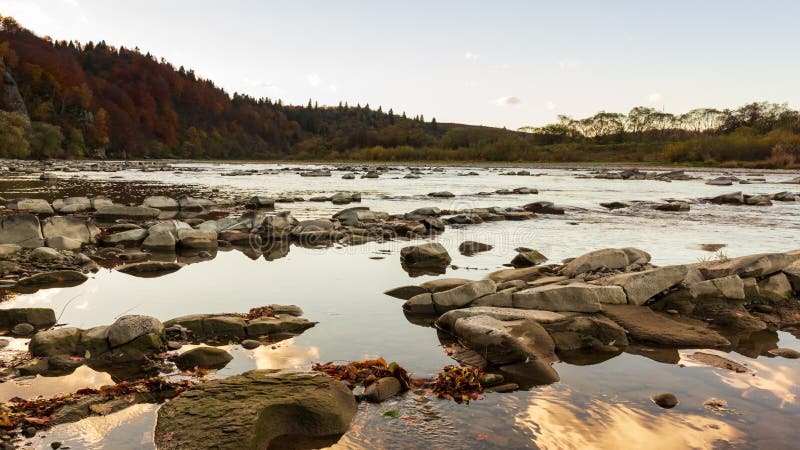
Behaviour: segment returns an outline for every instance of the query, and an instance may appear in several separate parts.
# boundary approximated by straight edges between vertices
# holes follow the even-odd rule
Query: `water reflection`
[[[304,347],[296,345],[293,338],[284,341],[277,345],[269,346],[261,346],[252,351],[252,355],[256,362],[256,369],[274,369],[307,367],[312,363],[320,360],[320,355],[319,348],[314,346]]]
[[[528,428],[535,434],[535,446],[544,449],[591,449],[630,449],[645,448],[650,449],[705,448],[716,447],[723,443],[736,443],[744,437],[743,431],[717,418],[685,413],[673,410],[654,413],[631,404],[621,403],[610,403],[600,400],[592,400],[586,404],[576,403],[569,398],[555,398],[546,395],[533,397],[525,410],[517,415],[517,426]]]
[[[742,390],[741,397],[748,399],[757,397],[762,390],[769,393],[779,402],[778,407],[782,408],[797,402],[798,388],[797,382],[800,378],[800,369],[795,365],[777,363],[773,362],[769,364],[751,360],[747,365],[754,371],[753,375],[732,373],[728,371],[718,371],[718,375],[723,383],[733,388]]]
[[[48,439],[38,439],[37,448],[50,449],[49,442],[57,440],[73,448],[96,449],[141,449],[154,448],[153,441],[153,429],[155,422],[155,415],[159,405],[151,404],[135,404],[127,408],[104,416],[92,416],[76,422],[57,426],[47,432]]]
[[[65,376],[51,377],[43,377],[38,375],[33,378],[11,380],[0,384],[0,401],[4,402],[14,397],[30,399],[40,396],[48,397],[60,394],[67,394],[85,388],[98,388],[105,385],[115,384],[113,378],[107,373],[95,371],[87,366],[80,366],[73,372]]]

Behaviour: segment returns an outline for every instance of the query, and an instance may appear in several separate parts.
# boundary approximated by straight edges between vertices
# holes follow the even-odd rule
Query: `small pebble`
[[[659,406],[663,408],[668,409],[675,407],[678,403],[678,399],[674,394],[670,393],[662,393],[658,394],[654,394],[650,399]]]
[[[251,350],[257,348],[261,346],[261,343],[258,341],[250,339],[246,339],[248,340],[244,340],[241,342],[241,346],[246,349]]]

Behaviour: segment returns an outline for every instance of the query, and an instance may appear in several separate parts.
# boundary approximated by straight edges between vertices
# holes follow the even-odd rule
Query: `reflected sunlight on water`
[[[673,410],[652,413],[625,403],[608,403],[598,400],[591,401],[587,404],[575,404],[567,398],[552,398],[545,396],[533,398],[527,409],[517,415],[517,425],[531,429],[535,436],[535,444],[542,449],[642,449],[709,448],[720,442],[734,443],[745,435],[742,431],[716,418],[684,413]]]

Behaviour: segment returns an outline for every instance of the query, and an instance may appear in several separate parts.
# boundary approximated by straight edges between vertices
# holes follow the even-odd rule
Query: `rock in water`
[[[661,393],[659,394],[655,394],[651,397],[652,401],[662,408],[669,409],[677,406],[678,402],[677,398],[674,394],[668,393]]]
[[[364,393],[364,397],[369,401],[375,403],[380,403],[398,394],[402,391],[402,387],[398,379],[394,377],[385,377],[380,379],[379,379],[367,387]]]
[[[429,270],[433,272],[443,273],[447,265],[451,262],[451,258],[446,249],[440,243],[428,243],[415,246],[405,247],[401,249],[401,262],[404,269],[410,272],[418,270],[425,271]]]
[[[283,372],[272,370],[260,370],[202,384],[167,403],[159,410],[155,434],[156,445],[163,450],[192,448],[251,449],[282,448],[291,443],[293,448],[321,448],[335,443],[348,429],[357,409],[355,398],[344,384],[325,375],[314,372]]]
[[[187,351],[181,354],[176,358],[175,362],[178,367],[183,370],[191,369],[195,367],[216,368],[214,369],[222,368],[234,358],[228,352],[220,348],[206,346],[202,346]]]
[[[463,241],[459,246],[459,252],[465,255],[470,255],[476,253],[492,250],[493,246],[492,245],[474,241]]]
[[[17,214],[13,215],[0,217],[0,244],[15,244],[25,248],[36,248],[44,245],[44,238],[41,231],[39,219],[35,216],[31,214]]]
[[[120,205],[110,205],[101,207],[98,209],[95,216],[97,220],[110,222],[119,219],[141,220],[154,219],[158,217],[160,213],[160,210],[154,208],[144,207],[135,207]]]

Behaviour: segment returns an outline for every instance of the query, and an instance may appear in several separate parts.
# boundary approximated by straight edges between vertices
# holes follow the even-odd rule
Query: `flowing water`
[[[519,245],[537,249],[555,262],[599,248],[633,246],[652,253],[654,264],[688,263],[713,257],[700,244],[728,244],[721,251],[730,256],[800,248],[800,203],[776,203],[770,207],[693,204],[689,213],[670,213],[638,208],[606,211],[599,202],[633,200],[692,199],[741,190],[748,194],[771,194],[797,187],[778,183],[798,174],[759,173],[767,182],[724,187],[707,185],[701,180],[675,181],[590,179],[586,170],[536,169],[533,176],[505,176],[509,169],[448,167],[441,171],[425,170],[421,179],[402,179],[407,170],[395,167],[376,179],[343,180],[336,171],[333,177],[303,177],[277,164],[179,164],[197,171],[144,172],[136,170],[76,173],[52,185],[30,175],[0,178],[0,196],[56,198],[71,195],[105,195],[124,202],[139,202],[145,195],[212,194],[245,197],[256,194],[312,197],[343,191],[363,193],[362,207],[399,214],[427,205],[450,209],[519,205],[545,199],[570,208],[564,216],[539,215],[536,219],[522,222],[494,222],[449,229],[438,238],[454,259],[447,276],[478,279],[508,263]],[[631,347],[624,354],[602,361],[576,361],[556,363],[561,382],[503,394],[486,394],[484,399],[463,404],[409,394],[379,405],[362,404],[351,429],[336,446],[340,448],[704,448],[796,448],[800,433],[797,427],[800,361],[765,356],[767,351],[778,346],[800,349],[798,338],[786,332],[763,332],[741,338],[728,357],[752,369],[744,374],[698,365],[685,357],[692,352]],[[314,362],[347,361],[380,356],[399,363],[417,376],[434,376],[444,365],[452,364],[434,327],[407,321],[399,301],[381,294],[389,288],[433,279],[427,275],[411,279],[399,264],[399,248],[424,241],[394,241],[360,246],[317,249],[293,247],[286,257],[270,261],[234,250],[219,252],[213,260],[189,265],[175,273],[157,278],[136,278],[104,268],[81,286],[11,296],[1,307],[49,307],[62,314],[59,322],[83,328],[110,323],[123,314],[145,314],[164,320],[193,313],[240,312],[269,303],[300,305],[309,319],[320,323],[296,338],[250,351],[231,345],[234,360],[217,375],[225,376],[256,368],[308,368]],[[138,405],[123,411],[53,428],[30,442],[35,448],[47,448],[53,439],[75,448],[151,448],[157,405]],[[0,400],[47,395],[111,383],[112,376],[83,367],[68,376],[30,379],[0,384]],[[326,203],[299,202],[277,205],[301,219],[327,217],[344,208]],[[493,250],[472,256],[461,256],[456,247],[466,239],[494,244]],[[674,392],[681,402],[675,409],[663,410],[649,400],[651,393]],[[477,195],[482,192],[533,186],[539,195]],[[702,404],[711,397],[727,400],[727,408],[712,411]],[[457,195],[450,199],[429,198],[426,193],[445,190]],[[220,176],[239,170],[257,170],[257,176]],[[384,418],[383,411],[398,410],[399,418]],[[692,174],[708,179],[719,173],[697,172]],[[24,348],[24,341],[14,340],[10,347]],[[472,170],[479,176],[461,176]]]

